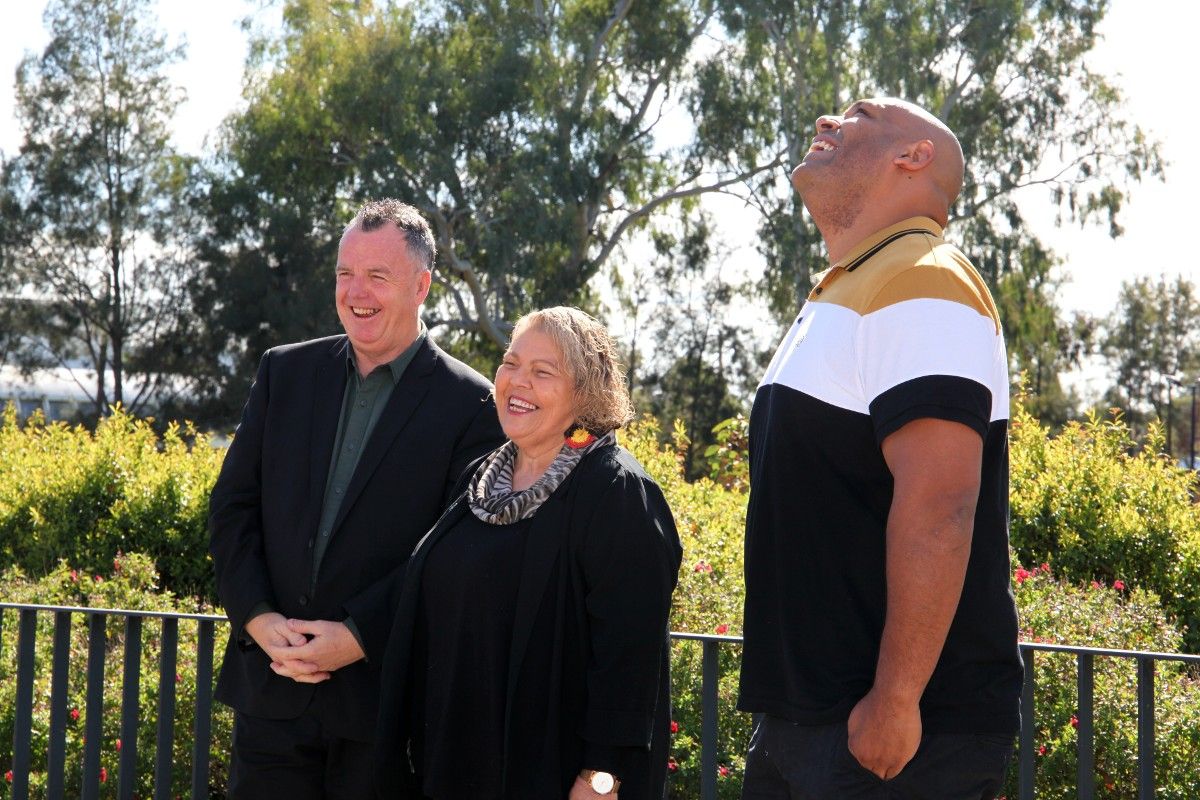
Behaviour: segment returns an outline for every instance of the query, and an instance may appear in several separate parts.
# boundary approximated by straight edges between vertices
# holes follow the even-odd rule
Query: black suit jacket
[[[338,336],[270,349],[263,357],[236,433],[210,499],[210,548],[215,564],[219,597],[233,626],[216,692],[217,699],[249,715],[275,719],[295,718],[311,707],[331,734],[368,742],[374,727],[381,664],[406,559],[442,510],[457,479],[468,464],[503,441],[488,381],[426,339],[401,377],[363,452],[343,500],[314,590],[310,593],[312,544],[319,521],[347,375],[348,338]],[[253,609],[264,602],[287,617],[332,620],[353,619],[368,658],[337,670],[328,681],[313,686],[280,677],[270,669],[270,657],[240,633]]]

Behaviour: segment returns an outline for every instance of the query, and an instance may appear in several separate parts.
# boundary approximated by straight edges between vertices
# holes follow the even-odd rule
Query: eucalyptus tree
[[[93,394],[96,413],[105,413],[110,403],[122,403],[136,410],[163,381],[173,337],[180,336],[185,317],[187,269],[185,223],[191,162],[171,147],[168,127],[183,94],[168,79],[167,68],[183,55],[145,22],[153,17],[151,0],[51,0],[44,13],[51,40],[41,53],[27,55],[16,71],[16,112],[24,136],[18,153],[3,166],[3,257],[14,295],[37,305],[38,313],[25,316],[21,345],[42,363],[87,365],[76,379]]]

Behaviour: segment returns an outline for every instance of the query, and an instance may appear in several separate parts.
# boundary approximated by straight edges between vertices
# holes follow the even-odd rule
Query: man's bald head
[[[851,104],[841,115],[824,115],[816,120],[817,133],[807,154],[792,174],[792,182],[827,240],[843,232],[858,233],[865,227],[868,233],[912,216],[927,216],[944,225],[950,208],[961,190],[964,172],[963,152],[957,138],[945,124],[923,108],[902,99],[883,97],[862,99]]]
[[[956,136],[942,121],[926,110],[910,102],[896,98],[875,98],[859,102],[873,103],[884,110],[888,118],[894,121],[898,135],[897,144],[917,142],[927,139],[934,147],[934,159],[929,167],[931,180],[944,196],[947,209],[951,206],[961,191],[964,174],[964,159],[961,145]]]

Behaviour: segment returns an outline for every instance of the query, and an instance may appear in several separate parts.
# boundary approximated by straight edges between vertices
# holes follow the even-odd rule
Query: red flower
[[[679,725],[677,721],[672,720],[670,724],[670,732],[673,734],[678,733],[679,729]]]
[[[69,713],[69,715],[73,721],[79,720],[80,713],[77,708],[72,708]]]
[[[1076,715],[1072,715],[1070,721],[1071,726],[1074,728],[1078,728],[1079,725],[1079,721]]]
[[[10,770],[5,773],[5,778],[7,782],[12,783],[13,781],[13,772],[14,771]]]
[[[1043,745],[1039,747],[1038,751],[1038,755],[1044,756],[1046,754],[1047,750],[1046,746],[1044,745]]]
[[[724,765],[719,765],[718,770],[718,774],[722,777],[728,777],[731,771]]]
[[[103,581],[103,578],[99,575],[94,575],[93,578],[96,583],[99,583]]]
[[[1102,585],[1101,583],[1095,580],[1091,580],[1091,588],[1094,589],[1099,589],[1103,586]]]
[[[108,774],[106,768],[102,766],[100,769],[100,782],[104,784],[107,780]]]
[[[121,563],[119,557],[118,558],[114,558],[113,563],[113,567],[114,571],[119,572],[121,569]]]
[[[1115,580],[1113,583],[1113,589],[1119,591],[1124,591],[1126,587],[1123,581],[1119,580]]]
[[[728,625],[723,623],[716,626],[715,631],[716,634],[726,634],[728,631]]]
[[[179,673],[175,673],[175,682],[177,683],[181,683],[182,679]]]
[[[1049,573],[1050,571],[1050,566],[1048,562],[1044,562],[1041,566],[1041,570],[1045,573]]]
[[[678,765],[676,761],[673,757],[669,757],[667,764],[668,772],[676,772],[678,769]],[[9,774],[11,775],[11,771]]]
[[[122,747],[122,742],[119,738],[115,740],[115,749],[119,752],[121,751]]]
[[[1021,567],[1018,567],[1015,572],[1014,576],[1017,583],[1019,586],[1033,574]]]

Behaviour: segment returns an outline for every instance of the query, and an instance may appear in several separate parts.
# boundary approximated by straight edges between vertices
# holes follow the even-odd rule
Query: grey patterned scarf
[[[510,441],[488,455],[476,470],[468,485],[467,496],[471,510],[478,519],[494,525],[505,525],[531,517],[541,505],[561,484],[584,455],[601,446],[616,443],[615,432],[610,431],[585,447],[573,449],[564,444],[555,458],[534,484],[520,492],[512,489],[512,478],[517,450],[516,445]]]

